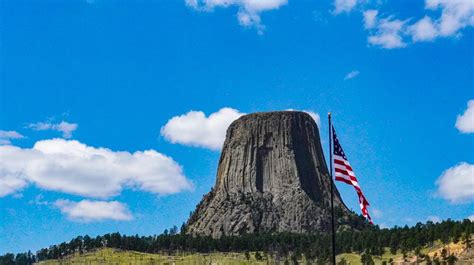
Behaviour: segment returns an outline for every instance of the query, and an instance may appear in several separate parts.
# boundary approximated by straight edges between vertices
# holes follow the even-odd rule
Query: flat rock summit
[[[229,126],[219,162],[216,182],[214,188],[204,196],[186,224],[187,233],[220,237],[224,235],[239,235],[249,233],[276,232],[293,232],[298,233],[330,231],[330,188],[331,182],[321,146],[318,128],[314,120],[307,113],[295,111],[279,111],[277,112],[254,113],[240,117]],[[344,204],[335,187],[334,203],[342,215],[348,215],[350,212]]]

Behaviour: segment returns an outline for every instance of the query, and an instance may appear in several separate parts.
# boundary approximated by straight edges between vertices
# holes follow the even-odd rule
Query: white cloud
[[[91,197],[105,198],[119,194],[121,190],[127,187],[158,194],[170,194],[190,189],[192,185],[183,174],[181,166],[171,158],[153,150],[139,151],[132,153],[88,146],[75,140],[54,139],[35,142],[34,148],[22,148],[14,146],[0,146],[0,197],[10,194],[24,187],[29,183],[33,183],[44,189]]]
[[[345,12],[349,12],[357,5],[358,1],[356,0],[335,0],[334,3],[334,8],[335,6],[334,12],[335,14],[339,14]]]
[[[441,222],[441,218],[437,216],[428,216],[427,219],[427,221],[430,221],[434,223],[439,223]]]
[[[344,80],[348,80],[352,79],[356,77],[360,74],[360,72],[356,70],[354,70],[352,71],[347,74],[346,75],[344,78]]]
[[[62,132],[63,138],[67,139],[72,137],[72,132],[76,130],[78,126],[76,123],[70,123],[63,121],[59,122],[61,123],[54,124],[50,122],[41,122],[29,124],[28,127],[34,130],[44,131],[45,130],[52,130]]]
[[[376,10],[368,10],[364,12],[363,11],[364,25],[366,29],[370,29],[374,27],[375,26],[377,21],[377,17],[378,11]]]
[[[462,162],[457,165],[446,170],[441,175],[436,182],[436,184],[438,187],[438,194],[443,198],[453,203],[457,203],[466,202],[474,200],[474,165]]]
[[[474,1],[470,0],[425,0],[425,9],[430,12],[441,10],[441,15],[437,17],[433,16],[429,13],[425,15],[420,19],[408,25],[407,22],[412,19],[403,20],[395,19],[391,15],[384,19],[377,19],[378,10],[368,10],[364,12],[364,27],[369,30],[369,43],[388,49],[405,47],[408,43],[407,38],[411,37],[412,42],[417,42],[432,41],[440,37],[457,37],[461,36],[461,30],[465,28],[474,26]]]
[[[474,133],[474,100],[469,100],[467,104],[467,108],[463,114],[457,116],[456,124],[455,125],[457,129],[463,133]]]
[[[192,146],[202,147],[214,150],[220,150],[224,142],[228,126],[235,120],[245,114],[231,108],[223,108],[218,111],[209,115],[207,118],[203,111],[190,111],[185,114],[171,118],[161,129],[161,133],[169,142]]]
[[[0,130],[0,145],[4,145],[11,144],[11,140],[14,139],[21,139],[25,137],[19,133],[15,131],[8,131]]]
[[[240,25],[247,27],[255,27],[260,35],[262,34],[265,28],[265,26],[261,24],[260,14],[266,11],[278,9],[282,6],[287,4],[287,0],[217,0],[185,0],[186,5],[196,10],[200,11],[209,12],[213,10],[218,7],[226,8],[232,6],[236,6],[238,9],[237,17]]]
[[[232,122],[245,114],[238,110],[225,107],[207,117],[203,111],[189,111],[188,113],[178,116],[172,117],[161,129],[160,134],[172,143],[178,143],[188,146],[201,147],[213,150],[220,150],[225,140],[227,129]],[[300,110],[307,113],[315,120],[318,127],[320,126],[320,117],[318,113],[308,110]],[[294,109],[287,109],[287,111],[294,111]]]
[[[468,219],[472,222],[474,222],[474,214],[467,217],[467,219]]]
[[[133,218],[126,205],[123,204],[117,201],[98,201],[84,200],[77,202],[66,200],[58,200],[53,204],[64,214],[70,219],[76,221],[84,222],[101,221],[110,220],[123,221],[127,221],[133,219]]]
[[[12,194],[19,190],[23,188],[27,185],[27,182],[23,177],[10,173],[2,168],[1,165],[4,163],[0,160],[0,197],[3,197],[7,195]],[[0,159],[1,159],[2,155],[0,153]],[[0,149],[2,148],[0,145]]]
[[[435,39],[437,36],[437,30],[431,18],[427,16],[424,17],[424,18],[415,23],[409,27],[410,34],[411,34],[414,42],[421,41],[429,41]]]
[[[371,29],[371,34],[368,38],[368,42],[373,45],[380,46],[386,49],[401,48],[406,46],[406,44],[403,40],[402,36],[405,27],[406,21],[402,21],[398,19],[394,19],[393,17],[389,17],[381,19],[378,19],[375,14],[374,18],[373,18],[375,25],[372,25]]]
[[[426,0],[425,5],[426,9],[434,10],[441,9],[441,16],[437,22],[440,36],[453,36],[457,34],[461,29],[470,26],[474,26],[474,1],[470,0]]]

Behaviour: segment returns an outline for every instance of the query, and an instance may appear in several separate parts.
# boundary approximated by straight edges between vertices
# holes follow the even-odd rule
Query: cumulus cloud
[[[0,145],[4,145],[11,144],[11,140],[16,139],[21,139],[25,137],[19,133],[15,131],[8,131],[0,130]]]
[[[354,70],[346,74],[346,77],[345,75],[344,80],[348,80],[352,79],[356,77],[360,74],[360,72],[356,70]]]
[[[267,0],[263,1],[259,0],[185,0],[186,5],[196,10],[200,11],[209,12],[213,10],[218,7],[226,8],[232,6],[238,7],[237,17],[240,25],[247,27],[255,27],[260,35],[262,34],[265,28],[265,27],[261,22],[260,14],[266,11],[278,9],[282,6],[287,4],[287,0]]]
[[[105,198],[119,194],[126,187],[158,194],[170,194],[190,189],[192,185],[183,174],[181,166],[171,158],[154,150],[138,151],[132,153],[88,146],[75,140],[54,139],[35,142],[34,148],[22,148],[8,145],[0,146],[0,197],[13,193],[31,183],[35,184],[40,188],[91,197]]]
[[[399,48],[407,46],[410,42],[421,42],[432,41],[441,37],[457,37],[461,36],[461,30],[465,28],[474,26],[474,1],[458,0],[425,0],[425,8],[429,13],[425,15],[420,19],[411,19],[403,20],[395,19],[392,15],[379,19],[377,10],[368,10],[363,13],[364,25],[369,32],[368,40],[370,44],[378,46],[388,49]],[[439,16],[432,16],[433,11],[441,11]],[[411,25],[407,21],[412,21]]]
[[[76,123],[69,123],[64,121],[60,121],[62,122],[56,124],[49,122],[44,122],[32,123],[28,125],[28,127],[34,130],[42,131],[49,130],[58,131],[62,133],[63,137],[67,139],[72,137],[72,132],[76,130],[78,126]]]
[[[188,113],[178,116],[172,117],[161,129],[160,134],[172,143],[176,143],[188,146],[200,147],[215,150],[220,150],[225,140],[227,128],[234,120],[246,114],[234,109],[226,107],[216,112],[212,113],[207,117],[203,111],[189,111]],[[315,120],[319,128],[320,124],[320,117],[318,113],[308,110],[300,110],[307,113]],[[288,111],[296,111],[293,109],[285,109]]]
[[[474,165],[462,162],[457,165],[446,170],[441,175],[436,182],[436,184],[438,187],[438,194],[443,198],[453,203],[459,203],[466,202],[474,200]]]
[[[469,100],[467,104],[467,108],[463,114],[457,116],[456,124],[455,125],[457,129],[463,133],[474,133],[474,100]]]
[[[190,111],[185,114],[171,118],[161,129],[161,133],[168,141],[185,145],[207,148],[213,150],[220,150],[223,144],[228,126],[235,120],[244,114],[235,109],[225,107],[207,117],[203,111]]]
[[[74,202],[69,200],[58,200],[54,202],[54,206],[60,209],[62,213],[66,215],[70,220],[84,222],[101,221],[110,220],[123,221],[127,221],[133,219],[133,218],[126,205],[123,204],[117,201],[99,201],[83,200],[78,202]]]
[[[472,222],[474,222],[474,215],[471,215],[466,218],[468,219]]]
[[[335,6],[334,12],[335,14],[339,14],[345,12],[349,12],[357,5],[358,1],[359,0],[335,0],[334,3],[334,8]]]

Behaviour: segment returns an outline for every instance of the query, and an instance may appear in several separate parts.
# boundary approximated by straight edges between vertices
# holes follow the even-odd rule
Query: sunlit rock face
[[[213,237],[219,237],[223,235],[236,235],[248,233],[279,232],[283,231],[300,233],[326,231],[330,231],[330,188],[331,182],[321,146],[318,129],[314,120],[307,113],[294,111],[281,111],[249,114],[241,117],[229,126],[219,163],[216,182],[212,191],[205,195],[188,221],[187,232],[193,234],[209,235]],[[334,206],[340,208],[343,216],[350,214],[335,188]]]

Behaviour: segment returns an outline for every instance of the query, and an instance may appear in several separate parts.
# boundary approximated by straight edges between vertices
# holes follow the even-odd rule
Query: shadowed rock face
[[[258,113],[246,115],[233,122],[228,129],[218,168],[216,184],[212,191],[205,196],[187,223],[187,233],[217,236],[233,235],[262,232],[292,232],[301,233],[305,232],[326,231],[330,230],[330,180],[319,138],[318,126],[309,115],[303,112],[289,111]],[[349,213],[335,188],[335,206],[342,209],[343,214]]]

